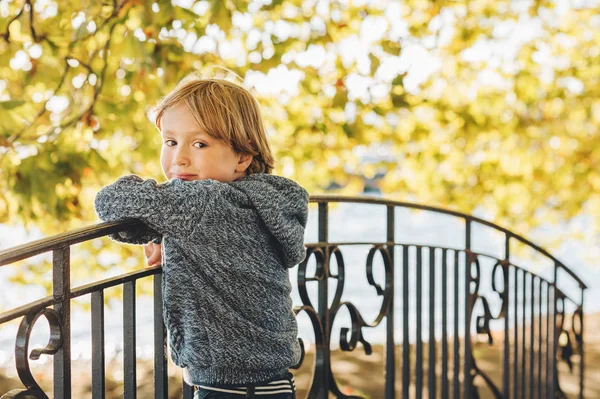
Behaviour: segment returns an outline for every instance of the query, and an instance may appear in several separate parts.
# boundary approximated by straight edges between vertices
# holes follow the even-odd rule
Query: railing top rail
[[[403,207],[435,212],[454,216],[479,223],[495,229],[506,234],[509,237],[517,240],[530,247],[548,258],[572,277],[579,285],[583,289],[588,289],[587,285],[569,268],[543,248],[535,244],[529,240],[498,225],[477,217],[456,211],[426,205],[386,199],[377,197],[361,196],[347,196],[324,194],[319,195],[312,195],[309,202],[318,203],[338,202],[370,204]]]
[[[0,251],[0,266],[2,266],[22,260],[57,248],[66,247],[95,238],[118,232],[130,227],[143,223],[136,219],[125,219],[125,220],[110,222],[104,222],[48,237],[37,240]]]
[[[0,267],[15,262],[58,248],[69,246],[85,241],[121,231],[126,228],[133,227],[141,223],[138,219],[126,219],[121,221],[105,222],[85,227],[20,245],[15,247],[0,251]],[[504,233],[509,237],[516,239],[547,257],[566,272],[579,284],[582,289],[586,289],[587,285],[570,269],[547,251],[529,240],[493,223],[474,216],[451,210],[436,207],[413,203],[366,196],[346,196],[322,194],[310,196],[310,202],[317,203],[338,202],[371,204],[402,207],[435,212],[454,216],[479,223],[493,228]]]

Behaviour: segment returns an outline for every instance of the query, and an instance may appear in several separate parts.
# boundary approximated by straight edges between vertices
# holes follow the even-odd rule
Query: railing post
[[[329,376],[331,375],[330,366],[330,338],[331,333],[330,318],[330,313],[328,307],[328,288],[329,266],[330,249],[327,245],[324,252],[323,278],[318,281],[318,313],[322,324],[324,340],[323,353],[323,375],[318,377],[322,379],[321,387],[323,387],[319,393],[319,397],[323,399],[327,399],[329,390]],[[328,202],[318,204],[318,241],[322,243],[328,243]]]
[[[584,351],[583,347],[584,343],[584,314],[583,310],[584,302],[584,289],[585,288],[581,287],[581,300],[580,304],[581,308],[580,317],[580,334],[578,346],[580,358],[579,371],[580,371],[579,382],[580,393],[579,394],[579,398],[582,399],[584,398],[584,370],[585,366],[584,357]]]
[[[527,385],[526,377],[527,367],[527,356],[526,335],[527,321],[526,316],[527,294],[527,278],[528,272],[522,269],[522,277],[523,275],[522,284],[522,327],[521,336],[522,340],[521,345],[521,351],[522,355],[521,362],[521,388],[520,397],[525,398]]]
[[[442,282],[441,280],[442,288],[442,337],[442,356],[441,395],[442,399],[447,399],[449,395],[448,365],[451,361],[448,357],[448,336],[447,338],[448,322],[447,318],[448,308],[447,302],[448,300],[448,282],[447,284],[448,277],[447,270],[448,266],[447,257],[447,251],[444,247],[442,257]]]
[[[558,336],[561,331],[557,331],[557,325],[556,327],[557,319],[557,309],[558,299],[557,290],[557,282],[558,266],[555,262],[554,266],[553,285],[553,320],[552,324],[553,336],[552,364],[552,386],[550,398],[555,398],[556,394],[558,381],[557,366],[557,360]]]
[[[395,264],[394,260],[395,244],[395,207],[392,205],[387,205],[387,248],[391,265],[390,270],[392,285],[389,304],[386,317],[386,356],[385,399],[395,399],[395,350],[394,327],[394,293],[395,281],[394,274]]]
[[[471,220],[466,218],[466,242],[465,265],[465,315],[464,321],[465,325],[464,338],[465,352],[464,375],[464,389],[463,393],[464,399],[471,399],[471,387],[472,383],[471,376],[471,339],[470,335],[471,315],[471,295],[470,291],[471,273],[471,258],[470,254],[471,244]]]
[[[436,398],[436,351],[435,328],[435,304],[436,300],[435,295],[435,248],[430,247],[429,264],[429,340],[428,347],[429,351],[428,366],[428,388],[429,398],[434,399]]]
[[[546,281],[546,321],[545,319],[546,325],[545,360],[546,364],[545,371],[545,378],[544,389],[545,397],[548,397],[551,389],[549,385],[550,378],[552,374],[551,367],[551,353],[550,344],[551,332],[550,325],[551,293],[551,285]]]
[[[403,266],[402,270],[403,292],[402,296],[403,318],[403,339],[402,354],[403,358],[402,365],[402,398],[406,398],[409,396],[410,388],[410,350],[411,348],[409,338],[409,257],[409,245],[402,245],[403,253]]]
[[[528,370],[529,382],[529,397],[533,397],[534,393],[535,351],[535,340],[534,336],[535,328],[535,275],[531,274],[530,287],[530,295],[531,299],[530,308],[529,338],[530,345],[529,350],[529,366]]]
[[[452,398],[459,398],[460,394],[460,352],[459,329],[459,300],[460,296],[459,291],[459,251],[454,251],[454,284],[453,291],[454,297],[453,316],[454,320],[453,327],[454,325],[453,360],[453,384],[452,386],[453,392]],[[405,397],[408,397],[408,391],[407,393]]]
[[[417,261],[416,266],[416,325],[415,330],[416,330],[415,353],[415,394],[416,398],[421,399],[422,397],[423,383],[423,362],[422,327],[422,268],[423,264],[422,259],[422,249],[424,248],[417,244],[416,249],[417,249],[416,258]]]
[[[93,399],[105,399],[105,361],[104,316],[104,290],[96,291],[91,294],[91,315],[92,321],[91,325],[92,345],[92,395]]]
[[[157,274],[153,276],[154,321],[153,320],[154,328],[154,391],[155,399],[168,399],[168,374],[167,351],[166,332],[163,320],[162,282],[162,274]]]
[[[510,394],[510,353],[509,328],[510,300],[509,302],[510,294],[510,248],[510,235],[507,233],[505,241],[505,254],[504,258],[506,261],[503,272],[504,280],[504,294],[503,303],[505,311],[504,318],[504,337],[503,370],[503,394],[504,398],[508,399]]]
[[[70,246],[53,249],[53,296],[58,302],[54,308],[59,315],[62,327],[61,336],[62,346],[53,357],[54,379],[54,398],[71,399],[71,351],[70,288]]]
[[[135,399],[137,396],[137,389],[136,378],[137,374],[136,365],[136,297],[135,293],[136,287],[136,281],[125,282],[123,286],[123,341],[124,387],[124,397],[127,399]]]
[[[542,393],[542,380],[543,358],[542,354],[543,352],[543,280],[538,278],[538,343],[538,360],[537,377],[538,375],[537,387],[538,397],[541,397]]]

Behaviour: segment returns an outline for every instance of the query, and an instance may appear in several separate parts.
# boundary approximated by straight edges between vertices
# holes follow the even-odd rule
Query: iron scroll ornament
[[[319,317],[313,308],[308,306],[294,307],[294,312],[296,316],[301,312],[305,312],[310,318],[313,328],[315,336],[315,358],[314,375],[323,375],[324,360],[323,359],[324,355],[323,351],[324,339],[323,331]],[[309,390],[309,397],[316,397],[321,389],[320,380],[313,378],[312,384]],[[300,338],[298,339],[301,350],[301,357],[298,363],[290,368],[294,369],[298,369],[303,365],[305,354],[304,342]]]
[[[383,296],[381,307],[375,319],[370,323],[366,322],[356,307],[351,302],[341,302],[345,279],[345,265],[342,253],[338,246],[331,247],[329,251],[325,248],[307,248],[307,254],[303,262],[299,265],[298,274],[298,281],[299,293],[304,306],[314,309],[306,288],[306,283],[310,281],[320,281],[334,278],[338,281],[332,303],[328,311],[330,315],[329,324],[327,331],[331,331],[335,318],[340,310],[344,307],[348,310],[351,321],[351,328],[343,327],[340,331],[340,348],[344,351],[353,351],[359,342],[361,342],[367,355],[372,354],[372,348],[362,334],[362,327],[372,328],[379,325],[388,311],[393,293],[393,286],[391,266],[392,262],[387,245],[378,244],[372,246],[367,256],[366,268],[367,280],[375,289],[378,296]],[[373,260],[377,252],[381,254],[385,270],[385,289],[376,283],[373,276]],[[361,399],[357,396],[349,396],[342,393],[337,384],[330,366],[327,372],[329,390],[339,398]],[[332,274],[325,266],[326,253],[330,256],[335,256],[338,268],[337,274]],[[308,277],[306,271],[307,265],[311,256],[315,256],[316,268],[314,276]],[[330,346],[331,333],[325,337],[325,345]]]
[[[28,398],[43,399],[48,399],[48,397],[34,379],[29,366],[29,359],[37,361],[42,354],[51,355],[56,354],[61,347],[62,343],[62,325],[60,321],[60,317],[54,309],[48,308],[44,308],[35,313],[30,313],[24,316],[19,326],[15,347],[15,358],[17,370],[20,380],[27,389],[15,389],[10,391],[3,395],[0,399],[23,399]],[[46,317],[50,328],[50,336],[49,341],[45,348],[41,349],[33,349],[28,356],[31,333],[36,322],[42,315]]]
[[[564,326],[565,316],[565,301],[569,299],[563,292],[555,287],[557,311],[556,312],[557,323],[555,327],[555,336],[559,338],[555,340],[555,347],[554,352],[557,358],[554,364],[554,382],[555,396],[560,399],[566,399],[567,397],[560,385],[558,365],[558,361],[564,361],[572,374],[573,370],[573,362],[572,358],[576,352],[574,348],[573,339],[578,350],[580,352],[583,338],[582,337],[581,321],[583,316],[583,309],[579,305],[573,314],[571,322],[571,328],[569,332]]]
[[[487,298],[479,294],[480,281],[481,277],[481,268],[477,254],[466,250],[467,260],[466,264],[467,270],[469,290],[469,304],[468,311],[471,316],[470,320],[473,320],[473,314],[477,301],[482,302],[483,314],[476,317],[476,330],[478,334],[483,334],[487,335],[490,346],[493,341],[489,324],[490,320],[496,320],[505,317],[508,304],[508,290],[506,289],[508,282],[508,271],[509,263],[506,261],[498,261],[495,265],[492,271],[492,288],[499,296],[502,302],[501,309],[497,316],[492,316]],[[478,377],[482,378],[497,399],[502,399],[502,394],[496,385],[488,375],[479,368],[473,355],[473,339],[469,340],[470,360],[471,358],[469,373],[472,382]],[[502,271],[503,286],[501,291],[496,284],[496,273]],[[475,398],[480,398],[478,387],[473,383],[471,386],[471,392],[470,397]],[[465,333],[470,335],[470,327]],[[474,268],[475,274],[472,273]]]

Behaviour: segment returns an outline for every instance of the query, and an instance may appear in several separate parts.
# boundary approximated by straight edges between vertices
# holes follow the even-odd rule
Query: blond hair
[[[245,174],[260,173],[271,173],[275,162],[268,143],[258,101],[249,91],[239,85],[224,79],[208,78],[201,78],[195,75],[190,75],[182,80],[172,91],[160,100],[154,110],[156,114],[155,123],[160,130],[162,117],[165,111],[183,101],[187,106],[191,114],[203,131],[214,138],[222,140],[226,143],[237,153],[251,154],[253,159]]]

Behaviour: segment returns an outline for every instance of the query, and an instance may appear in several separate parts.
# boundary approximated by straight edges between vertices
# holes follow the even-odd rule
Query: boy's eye
[[[164,142],[167,146],[171,147],[177,144],[176,141],[172,140],[165,140],[165,142]],[[203,148],[207,146],[203,143],[199,142],[195,142],[194,145],[195,146],[198,148]],[[173,144],[170,144],[171,143]]]

